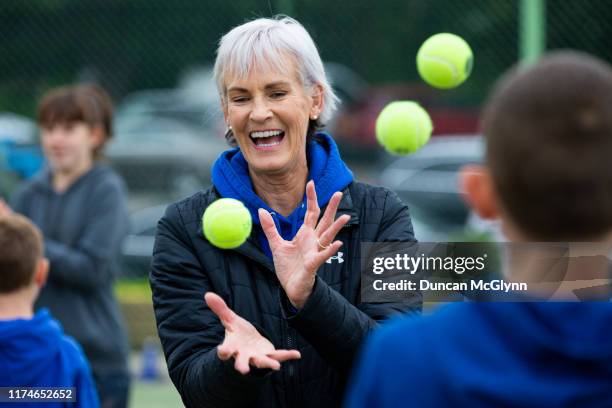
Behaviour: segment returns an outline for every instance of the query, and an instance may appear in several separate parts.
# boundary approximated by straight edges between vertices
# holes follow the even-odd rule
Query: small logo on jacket
[[[326,263],[331,264],[333,259],[334,260],[335,260],[340,264],[344,262],[343,256],[343,252],[338,252],[337,255],[335,255],[326,260]]]

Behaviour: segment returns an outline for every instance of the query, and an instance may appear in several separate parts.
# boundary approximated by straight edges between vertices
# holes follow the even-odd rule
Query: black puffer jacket
[[[422,302],[421,294],[416,292],[403,303],[361,303],[359,298],[360,286],[360,242],[415,241],[408,209],[392,191],[355,182],[346,189],[337,214],[349,214],[352,218],[336,237],[344,243],[337,255],[328,260],[319,270],[314,289],[303,309],[292,315],[287,310],[287,299],[276,277],[272,261],[258,248],[256,230],[246,243],[234,250],[222,250],[211,245],[201,233],[201,217],[207,205],[219,198],[214,187],[168,207],[158,226],[150,277],[158,329],[172,379],[187,407],[336,407],[340,405],[345,382],[353,360],[364,337],[382,320],[396,313],[420,313]],[[233,368],[233,361],[223,362],[217,356],[216,348],[224,339],[224,330],[219,320],[206,305],[203,298],[207,290],[219,294],[236,313],[249,321],[278,348],[299,350],[302,356],[300,360],[283,363],[280,371],[256,370],[244,377]]]

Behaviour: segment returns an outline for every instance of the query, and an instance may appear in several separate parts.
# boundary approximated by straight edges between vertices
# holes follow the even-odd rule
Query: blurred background
[[[116,107],[114,139],[106,151],[107,160],[120,172],[129,187],[132,231],[123,248],[124,274],[116,288],[129,327],[134,353],[133,370],[138,382],[132,394],[132,407],[181,406],[179,397],[167,380],[155,329],[148,286],[146,280],[156,225],[167,204],[209,186],[211,162],[227,147],[223,140],[224,126],[211,70],[220,36],[246,20],[282,13],[298,19],[314,38],[335,88],[342,101],[338,114],[326,128],[338,142],[343,156],[361,181],[384,185],[396,191],[411,208],[417,238],[421,241],[475,240],[497,233],[495,228],[469,214],[456,187],[458,170],[463,164],[482,161],[483,145],[478,132],[478,112],[493,82],[514,63],[533,61],[543,49],[578,48],[612,62],[612,2],[608,0],[356,0],[323,1],[271,0],[181,0],[173,2],[152,0],[2,0],[0,8],[0,196],[8,198],[19,182],[32,176],[43,164],[34,117],[37,99],[50,88],[82,81],[97,82],[112,94]],[[439,31],[459,34],[471,45],[475,56],[473,73],[466,83],[451,91],[432,89],[419,79],[415,64],[416,51],[424,40]],[[429,144],[411,156],[399,158],[388,155],[375,143],[374,124],[379,111],[390,101],[400,99],[418,100],[429,112],[434,122],[434,136]]]

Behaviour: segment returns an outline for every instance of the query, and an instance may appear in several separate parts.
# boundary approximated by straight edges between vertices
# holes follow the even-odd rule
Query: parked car
[[[212,95],[206,89],[198,92],[196,88],[173,88],[171,89],[152,89],[137,91],[126,96],[117,108],[115,120],[116,126],[120,129],[133,122],[135,118],[151,118],[175,121],[191,128],[196,132],[217,133],[223,133],[223,120],[221,110],[216,92]]]
[[[127,278],[142,278],[148,275],[153,249],[157,223],[164,213],[166,206],[165,204],[146,208],[132,212],[130,216],[130,232],[124,241],[121,252],[122,275]]]
[[[12,193],[20,182],[29,178],[40,169],[44,161],[42,152],[38,142],[38,130],[34,121],[27,117],[8,112],[2,112],[0,115],[0,197],[7,199]]]
[[[332,131],[338,143],[352,156],[363,159],[376,160],[384,160],[383,150],[379,145],[375,136],[375,126],[377,118],[382,110],[388,103],[398,100],[412,100],[417,101],[428,111],[433,123],[433,132],[434,136],[449,134],[474,134],[478,129],[478,122],[479,114],[478,109],[467,107],[450,107],[446,104],[440,102],[440,92],[423,83],[395,83],[368,87],[362,92],[361,96],[349,101],[338,114],[333,124]]]
[[[169,201],[185,196],[210,185],[210,176],[211,166],[220,153],[228,147],[224,142],[222,130],[218,130],[214,123],[205,123],[206,106],[200,105],[179,89],[141,91],[127,97],[118,108],[115,123],[115,135],[106,152],[112,164],[122,176],[132,194],[151,194],[161,197],[157,200]]]
[[[449,241],[457,239],[464,233],[470,214],[467,206],[461,197],[459,189],[459,170],[466,164],[483,162],[484,146],[482,137],[474,135],[458,135],[456,136],[441,136],[433,138],[418,151],[410,155],[396,159],[387,166],[380,175],[381,184],[395,191],[409,206],[412,211],[416,237],[421,241]]]

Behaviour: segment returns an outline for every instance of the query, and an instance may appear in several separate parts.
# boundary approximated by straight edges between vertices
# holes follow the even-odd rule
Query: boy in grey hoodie
[[[91,363],[102,407],[125,407],[128,399],[129,378],[127,364],[127,337],[117,303],[112,290],[112,284],[119,271],[118,260],[121,243],[128,231],[128,216],[123,182],[110,167],[99,162],[104,145],[112,133],[112,105],[108,96],[101,88],[91,85],[79,85],[52,90],[43,98],[38,110],[38,122],[41,128],[41,142],[48,165],[28,183],[19,189],[11,201],[14,210],[27,216],[40,228],[44,235],[45,253],[50,262],[49,282],[42,291],[35,307],[48,307],[63,325],[67,333],[75,338],[82,346]]]

